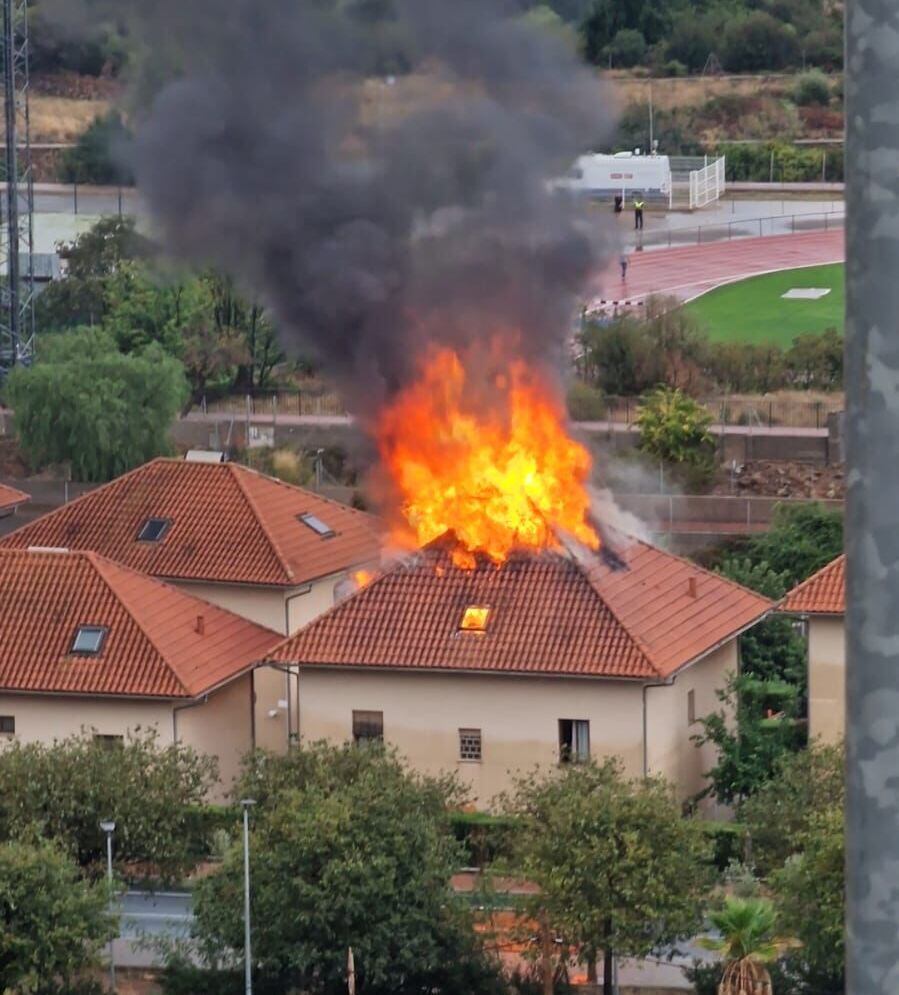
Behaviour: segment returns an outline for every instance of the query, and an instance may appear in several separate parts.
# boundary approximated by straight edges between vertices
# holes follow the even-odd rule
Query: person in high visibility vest
[[[637,229],[642,230],[644,226],[643,216],[644,202],[641,195],[637,195],[634,199],[635,223],[635,230]]]

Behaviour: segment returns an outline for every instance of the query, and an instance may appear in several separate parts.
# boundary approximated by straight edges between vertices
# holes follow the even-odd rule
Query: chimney
[[[687,592],[689,597],[693,598],[697,598],[697,580],[695,576],[689,576],[687,584]]]
[[[205,623],[203,615],[197,615],[196,617],[195,630],[197,634],[201,635],[201,636],[205,634]]]

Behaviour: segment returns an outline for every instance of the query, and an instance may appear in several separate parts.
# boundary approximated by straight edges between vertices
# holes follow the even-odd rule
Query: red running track
[[[652,294],[671,295],[687,301],[724,283],[768,272],[845,261],[843,229],[832,230],[742,239],[701,245],[630,253],[626,282],[622,282],[618,262],[599,278],[599,294],[589,306],[594,308],[602,301],[641,300]]]

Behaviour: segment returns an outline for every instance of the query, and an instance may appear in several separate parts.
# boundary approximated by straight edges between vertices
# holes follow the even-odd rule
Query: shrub
[[[97,117],[79,137],[75,146],[65,151],[60,164],[60,178],[62,182],[75,183],[110,184],[130,185],[134,183],[133,173],[124,160],[125,151],[131,139],[131,134],[117,111],[111,111],[106,116]]]
[[[606,413],[606,405],[602,391],[580,381],[575,381],[569,388],[567,396],[567,406],[569,417],[574,421],[595,421],[603,419]]]
[[[464,849],[466,866],[480,868],[508,855],[511,839],[511,834],[518,821],[507,816],[498,816],[480,812],[455,812],[450,815],[450,825],[454,836]]]
[[[660,387],[645,399],[638,413],[637,422],[640,432],[640,449],[652,457],[669,464],[701,464],[714,455],[714,441],[709,431],[711,416],[704,407],[678,389]]]
[[[825,106],[830,102],[830,89],[828,79],[821,70],[813,69],[798,76],[794,85],[792,93],[794,102],[800,106],[820,105]]]
[[[609,51],[613,65],[632,67],[642,60],[646,52],[646,42],[642,33],[638,30],[625,28],[616,33],[609,46]]]
[[[663,64],[662,69],[662,75],[669,77],[682,77],[687,75],[688,69],[684,63],[676,59],[670,59]]]
[[[712,862],[718,871],[723,873],[733,864],[740,861],[742,857],[746,833],[745,827],[739,823],[708,821],[700,824],[713,845]]]

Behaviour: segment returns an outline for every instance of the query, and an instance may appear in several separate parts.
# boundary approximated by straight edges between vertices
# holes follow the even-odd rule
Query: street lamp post
[[[109,891],[110,910],[112,911],[113,895],[113,863],[112,858],[113,846],[112,842],[116,824],[113,820],[100,821],[100,828],[106,834],[107,854],[107,872]],[[114,937],[110,937],[109,946],[109,958],[110,980],[112,992],[116,992],[116,980],[114,956]]]
[[[252,966],[251,943],[250,894],[249,836],[249,808],[257,803],[252,799],[242,799],[241,803],[243,810],[243,839],[244,861],[244,914],[245,936],[245,995],[252,995]]]

